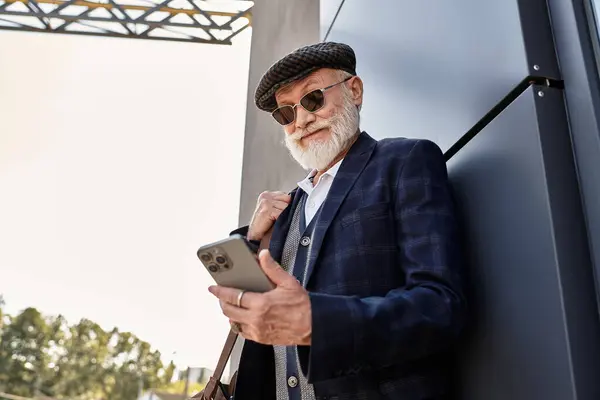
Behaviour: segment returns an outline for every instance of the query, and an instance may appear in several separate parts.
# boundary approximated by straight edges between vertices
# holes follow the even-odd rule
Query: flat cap
[[[303,78],[320,68],[328,68],[344,70],[356,76],[356,58],[353,49],[349,46],[345,44],[333,42],[322,42],[298,48],[272,65],[262,77],[257,86],[255,93],[255,103],[258,108],[265,111],[273,111],[277,106],[275,98],[275,92],[280,88],[292,82]]]

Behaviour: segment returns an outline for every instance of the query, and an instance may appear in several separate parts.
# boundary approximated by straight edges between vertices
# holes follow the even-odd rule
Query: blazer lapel
[[[289,229],[295,209],[302,196],[303,190],[296,188],[289,193],[292,199],[289,205],[285,208],[277,219],[274,225],[270,243],[269,246],[269,250],[275,261],[280,262],[282,255],[286,237]]]
[[[346,197],[369,160],[377,142],[365,132],[362,132],[345,157],[337,173],[323,205],[317,221],[311,242],[310,256],[306,272],[305,280],[305,285],[307,286],[314,268],[315,263],[319,255],[320,250],[327,231],[336,215],[341,204]]]

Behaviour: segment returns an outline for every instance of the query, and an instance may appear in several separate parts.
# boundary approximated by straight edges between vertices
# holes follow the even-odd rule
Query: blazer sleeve
[[[312,310],[312,331],[311,346],[299,346],[300,357],[309,363],[303,366],[310,382],[320,381],[362,370],[377,369],[424,357],[446,348],[457,336],[463,325],[465,303],[461,287],[460,270],[462,266],[458,228],[443,154],[437,145],[428,140],[417,140],[399,172],[395,186],[394,210],[399,254],[406,281],[405,286],[388,292],[384,297],[369,297],[343,296],[309,293]]]
[[[248,232],[249,226],[250,225],[244,225],[246,226],[242,226],[230,232],[230,235],[236,235],[234,234],[240,235],[244,237],[246,237]]]
[[[245,226],[240,227],[230,232],[230,236],[234,235],[238,235],[242,236],[246,244],[253,253],[257,254],[260,247],[260,241],[252,240],[248,240],[247,237],[248,230],[249,226],[245,224]]]

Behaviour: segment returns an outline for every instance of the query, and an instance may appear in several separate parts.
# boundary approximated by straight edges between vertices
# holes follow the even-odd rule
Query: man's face
[[[325,170],[341,152],[345,150],[349,144],[355,137],[358,131],[359,114],[357,106],[362,100],[362,96],[357,96],[351,88],[354,77],[347,81],[334,86],[324,92],[324,106],[316,112],[309,112],[300,105],[296,106],[296,118],[291,124],[284,126],[286,146],[294,158],[306,169]],[[279,106],[297,104],[303,96],[312,91],[330,86],[344,80],[340,73],[330,69],[321,69],[303,79],[278,90],[275,97]]]

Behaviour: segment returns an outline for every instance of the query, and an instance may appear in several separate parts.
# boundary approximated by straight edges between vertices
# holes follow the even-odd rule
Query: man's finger
[[[240,289],[226,287],[214,285],[209,287],[209,291],[219,299],[223,309],[223,304],[229,304],[237,308],[237,303],[238,297],[241,291]],[[262,294],[253,292],[244,291],[240,304],[241,309],[251,309],[256,307],[257,305],[262,304],[259,298],[263,295]]]
[[[237,298],[241,290],[222,286],[214,285],[209,287],[209,292],[213,294],[216,297],[225,302],[232,304],[237,304]]]
[[[281,214],[283,210],[278,209],[274,208],[272,208],[270,214],[269,214],[271,219],[274,221],[276,221],[279,217]]]
[[[288,203],[291,201],[291,196],[288,194],[283,192],[279,192],[281,193],[276,194],[272,197],[274,201],[275,200],[282,201]]]
[[[274,208],[278,209],[279,210],[283,210],[288,207],[289,204],[283,201],[274,200],[272,204]]]
[[[231,320],[235,322],[238,322],[242,324],[246,324],[249,322],[249,318],[251,313],[248,309],[241,308],[223,301],[220,303],[223,314]]]
[[[267,276],[275,285],[279,286],[279,285],[287,282],[296,281],[291,275],[287,272],[274,260],[270,254],[269,250],[265,249],[260,252],[259,257],[259,261],[261,266],[263,270]]]

